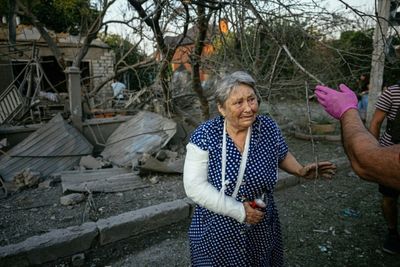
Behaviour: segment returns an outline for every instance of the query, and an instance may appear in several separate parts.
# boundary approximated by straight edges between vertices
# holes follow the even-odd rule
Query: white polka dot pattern
[[[196,206],[189,232],[192,266],[283,266],[283,252],[280,225],[278,214],[273,198],[273,191],[277,181],[278,164],[287,154],[288,148],[280,131],[275,122],[268,117],[259,115],[253,125],[248,159],[242,184],[236,199],[241,202],[245,198],[252,200],[266,192],[267,211],[264,219],[258,225],[252,226],[239,223],[235,219],[214,213],[200,206]],[[222,147],[223,117],[218,117],[206,122],[197,128],[191,137],[191,142],[200,148],[209,152],[208,181],[220,191],[221,185],[221,159]],[[227,159],[226,180],[230,180],[224,194],[231,196],[235,187],[241,159],[241,155],[228,134],[227,139]]]

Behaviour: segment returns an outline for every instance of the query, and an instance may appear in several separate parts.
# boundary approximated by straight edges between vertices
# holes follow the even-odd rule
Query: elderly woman
[[[254,79],[246,72],[238,71],[224,77],[217,86],[215,96],[221,116],[215,118],[204,123],[195,130],[188,145],[184,169],[184,186],[187,194],[196,204],[189,233],[192,266],[283,266],[283,252],[280,225],[276,206],[272,194],[278,178],[278,167],[294,175],[306,178],[313,178],[317,174],[330,179],[336,168],[331,162],[321,162],[302,166],[289,151],[284,139],[276,123],[266,116],[258,115],[259,99],[256,92]]]

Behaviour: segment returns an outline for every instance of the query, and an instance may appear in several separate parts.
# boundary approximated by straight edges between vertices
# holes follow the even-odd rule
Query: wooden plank
[[[79,174],[74,177],[74,175],[66,176],[62,176],[62,187],[63,193],[68,192],[87,192],[88,189],[91,192],[103,192],[107,193],[114,192],[120,192],[142,188],[150,186],[147,184],[135,173],[126,173],[103,177],[95,176],[93,172],[91,176],[83,176],[83,174]]]
[[[61,172],[61,180],[64,181],[68,181],[72,180],[79,181],[92,181],[97,179],[101,179],[117,175],[131,173],[128,169],[122,168],[106,168],[108,169],[89,170],[85,170],[65,171]]]

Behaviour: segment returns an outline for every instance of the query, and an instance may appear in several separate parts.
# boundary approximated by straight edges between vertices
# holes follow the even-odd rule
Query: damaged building
[[[0,82],[0,123],[3,124],[16,118],[24,116],[26,112],[32,112],[33,121],[40,120],[54,110],[63,110],[68,107],[68,90],[65,70],[61,68],[48,45],[37,29],[29,25],[19,25],[16,30],[16,45],[10,45],[8,38],[8,32],[6,28],[0,28],[0,73],[2,78]],[[107,77],[112,77],[115,57],[113,51],[103,42],[97,39],[91,43],[87,53],[82,62],[80,68],[81,81],[85,90],[89,92],[106,81]],[[75,56],[83,40],[78,36],[74,36],[64,33],[56,33],[49,31],[49,34],[59,48],[65,61],[66,66],[71,66]],[[97,102],[103,102],[108,97],[112,95],[108,85],[97,95]]]
[[[0,158],[0,176],[6,184],[19,182],[20,187],[31,186],[32,180],[43,180],[55,174],[64,182],[65,192],[86,190],[74,182],[79,181],[85,185],[92,184],[91,190],[105,192],[132,189],[139,176],[131,174],[141,166],[143,170],[171,173],[181,173],[183,161],[176,152],[169,154],[161,160],[152,156],[163,149],[174,137],[180,140],[171,142],[176,144],[175,151],[182,149],[182,139],[187,137],[187,133],[177,128],[177,123],[158,114],[148,111],[142,111],[136,106],[135,111],[129,114],[123,112],[109,116],[85,116],[89,113],[94,114],[94,110],[106,110],[112,105],[106,101],[113,97],[109,80],[114,74],[115,55],[106,44],[97,39],[92,42],[80,68],[69,67],[65,70],[61,69],[47,44],[37,29],[31,26],[18,25],[15,45],[10,47],[6,30],[0,30],[0,73],[3,78],[0,82],[0,138],[3,142]],[[71,66],[78,47],[83,42],[76,35],[49,33],[61,50],[67,66]],[[148,98],[146,87],[125,101],[124,108],[140,103],[140,98]],[[85,95],[98,87],[103,87],[91,100],[84,99]],[[93,175],[82,174],[84,170],[92,170]],[[108,169],[103,176],[104,168],[113,168],[114,176]]]

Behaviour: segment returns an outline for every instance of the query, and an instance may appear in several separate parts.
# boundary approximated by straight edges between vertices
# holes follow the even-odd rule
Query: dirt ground
[[[331,181],[324,180],[310,181],[275,193],[281,219],[284,243],[284,249],[286,266],[293,267],[316,267],[327,266],[331,267],[344,266],[383,266],[390,267],[400,266],[400,255],[395,256],[384,253],[381,248],[385,232],[385,229],[379,206],[379,196],[376,185],[360,180],[349,168],[342,168],[338,173],[335,179]],[[124,241],[117,246],[109,246],[87,255],[87,261],[93,266],[118,266],[122,267],[137,266],[189,266],[190,262],[188,248],[187,229],[190,222],[188,221],[174,226],[164,228],[153,234]]]
[[[348,167],[339,170],[334,180],[330,181],[321,180],[311,181],[277,192],[276,196],[283,228],[286,259],[288,266],[400,266],[400,256],[388,256],[381,249],[385,228],[379,205],[380,196],[376,185],[360,180]],[[0,200],[0,246],[20,242],[28,237],[41,234],[51,229],[60,228],[79,224],[94,218],[87,201],[70,207],[65,207],[59,204],[59,200],[62,195],[61,187],[58,183],[56,186],[44,189],[29,189],[14,194],[5,199]],[[132,239],[87,253],[85,266],[185,266],[189,264],[186,232],[189,221],[143,236]],[[102,218],[152,205],[185,197],[181,176],[164,175],[160,176],[155,174],[142,177],[150,185],[146,188],[119,193],[93,194],[95,217]],[[298,140],[287,132],[286,137],[291,151],[302,163],[311,162],[315,157],[310,141]],[[314,149],[319,160],[335,159],[344,156],[342,145],[338,142],[316,141]],[[69,266],[68,258],[48,266]],[[158,183],[149,182],[156,177]]]

